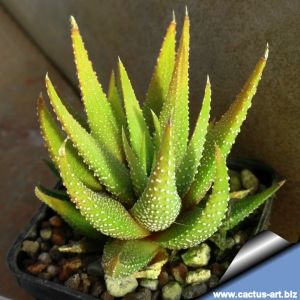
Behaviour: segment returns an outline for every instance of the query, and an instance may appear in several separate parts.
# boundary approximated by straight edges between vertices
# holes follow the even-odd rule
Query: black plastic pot
[[[24,257],[24,253],[20,250],[23,242],[30,234],[33,229],[48,215],[51,210],[44,205],[43,204],[23,232],[19,235],[9,251],[7,258],[7,263],[11,271],[15,276],[20,286],[37,299],[42,300],[69,300],[77,299],[94,300],[95,298],[86,294],[81,293],[54,282],[42,279],[29,274],[22,269],[21,262]],[[259,178],[260,182],[266,186],[270,186],[274,180],[278,180],[279,176],[271,167],[259,161],[247,159],[233,159],[228,162],[229,168],[239,171],[245,168],[249,169]],[[255,232],[257,233],[268,228],[269,218],[273,199],[270,198],[264,205],[260,219],[256,227]]]

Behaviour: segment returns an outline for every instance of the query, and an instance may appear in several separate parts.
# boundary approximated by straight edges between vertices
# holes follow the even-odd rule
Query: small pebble
[[[51,239],[53,244],[60,246],[64,245],[66,241],[65,238],[65,237],[62,231],[58,229],[54,229],[52,233]]]
[[[174,276],[175,280],[183,284],[185,282],[188,271],[188,269],[185,264],[181,263],[180,263],[171,268],[172,275]]]
[[[103,267],[102,269],[101,259],[96,259],[98,260],[94,261],[88,265],[87,269],[87,273],[92,276],[98,277],[102,277],[104,274]]]
[[[182,288],[180,284],[178,282],[174,281],[166,284],[162,289],[162,299],[165,300],[180,300],[181,298]]]
[[[44,252],[43,252],[39,254],[38,259],[41,262],[47,265],[51,264],[52,260],[50,255],[48,254],[50,253]]]
[[[152,293],[152,295],[151,300],[159,300],[160,298],[160,291],[156,291]]]
[[[199,284],[195,284],[186,286],[183,290],[182,295],[184,299],[192,299],[196,297],[200,296],[205,293],[206,293],[207,289],[207,287],[205,283],[201,283]]]
[[[156,291],[158,288],[158,283],[159,283],[157,279],[149,279],[143,278],[145,279],[141,279],[139,283],[140,285],[141,286],[147,288],[152,291]]]
[[[49,219],[50,226],[51,225],[53,227],[59,228],[60,227],[63,225],[63,221],[62,220],[59,216],[55,215],[53,216]]]
[[[224,270],[224,269],[221,264],[220,264],[216,262],[212,264],[211,265],[211,272],[212,274],[218,276],[216,277],[220,277],[223,274]]]
[[[36,257],[37,254],[40,248],[40,244],[37,242],[36,241],[24,240],[22,244],[21,250],[25,252],[27,255],[33,258]]]
[[[207,284],[209,288],[213,288],[217,286],[219,282],[219,278],[217,276],[213,275],[212,275],[209,280]]]
[[[93,295],[93,296],[98,298],[104,291],[105,289],[104,285],[99,281],[95,281],[97,282],[94,282],[91,288],[91,295]]]
[[[69,288],[76,290],[79,290],[81,279],[80,280],[80,275],[77,273],[73,275],[65,281],[64,285]]]
[[[160,288],[161,287],[163,287],[169,280],[169,276],[167,272],[166,271],[162,271],[159,275],[158,278]]]
[[[115,297],[122,297],[129,293],[133,292],[138,286],[138,282],[137,282],[136,278],[131,276],[123,278],[114,278],[110,276],[106,275],[104,276],[105,280],[107,289],[110,295],[111,295]]]
[[[99,299],[104,300],[114,300],[114,297],[111,295],[110,295],[108,291],[105,291],[101,296],[101,298]]]
[[[141,288],[139,291],[127,294],[124,298],[123,296],[123,300],[151,300],[151,292],[150,290],[145,288]]]
[[[182,258],[184,262],[187,266],[193,267],[197,267],[206,266],[208,263],[210,259],[210,247],[205,243],[203,243],[198,246],[191,248],[188,250],[183,254],[182,253]]]
[[[249,170],[247,169],[243,169],[241,173],[241,177],[242,185],[247,189],[251,189],[253,194],[254,193],[258,190],[259,185],[259,181],[255,175]]]
[[[47,267],[47,265],[43,263],[39,262],[37,262],[27,267],[27,271],[31,273],[31,274],[35,274],[36,275],[40,273],[46,269]]]
[[[40,250],[44,252],[47,251],[49,251],[51,247],[49,243],[46,241],[41,241],[40,244]]]
[[[50,240],[52,235],[52,229],[49,227],[45,228],[44,228],[40,230],[40,237],[44,240]]]
[[[199,268],[199,269],[191,271],[188,272],[186,278],[186,283],[188,284],[201,283],[205,282],[209,280],[211,276],[211,272],[209,269]]]
[[[52,264],[48,266],[46,271],[51,277],[51,278],[56,276],[59,272],[60,268],[57,266]]]
[[[59,252],[58,247],[59,246],[55,245],[49,250],[49,255],[51,256],[52,260],[57,261],[61,260],[63,257],[62,253]]]
[[[83,265],[82,261],[80,257],[76,257],[69,259],[64,262],[63,267],[71,270],[72,271],[76,271]]]
[[[91,287],[91,282],[87,274],[86,273],[82,273],[81,276],[81,288],[80,290],[84,293],[88,293],[89,291],[90,285]]]

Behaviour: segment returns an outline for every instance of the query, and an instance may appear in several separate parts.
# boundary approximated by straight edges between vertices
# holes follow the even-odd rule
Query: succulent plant
[[[176,22],[172,20],[167,30],[142,108],[137,98],[124,66],[119,58],[117,72],[112,72],[107,95],[103,91],[94,71],[75,20],[71,16],[71,34],[75,59],[82,98],[87,121],[77,113],[73,113],[62,101],[50,79],[46,76],[47,92],[55,114],[62,127],[62,131],[53,117],[41,95],[37,105],[41,132],[53,162],[59,173],[67,193],[50,190],[40,186],[35,188],[37,197],[62,216],[67,223],[92,239],[106,239],[103,256],[103,264],[106,274],[120,278],[140,271],[157,255],[166,249],[185,249],[197,245],[211,237],[220,230],[226,231],[236,226],[280,188],[283,182],[276,182],[262,192],[234,202],[228,212],[230,198],[226,159],[250,107],[268,57],[268,48],[258,62],[243,89],[219,121],[209,123],[211,99],[211,85],[208,76],[206,83],[202,105],[194,130],[189,135],[189,74],[189,16],[185,15],[179,46],[176,53]]]

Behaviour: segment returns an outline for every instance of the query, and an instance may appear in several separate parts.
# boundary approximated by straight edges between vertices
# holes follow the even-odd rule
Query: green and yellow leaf
[[[258,84],[260,80],[267,61],[268,53],[268,48],[267,48],[263,57],[261,57],[255,68],[242,90],[228,110],[214,126],[209,129],[206,140],[204,151],[196,177],[187,195],[184,200],[184,206],[186,207],[193,206],[201,200],[209,189],[213,180],[215,165],[215,159],[213,154],[215,142],[219,146],[224,157],[226,158],[232,147],[243,123],[246,117],[248,109],[251,107],[252,101],[257,89]]]
[[[160,248],[158,244],[152,241],[145,239],[139,240],[124,241],[112,240],[108,241],[105,245],[103,254],[102,259],[102,264],[104,268],[105,273],[110,276],[118,278],[119,277],[125,277],[139,271],[147,265],[156,254]]]
[[[184,249],[195,246],[208,238],[217,231],[218,228],[222,223],[228,208],[229,194],[229,187],[226,163],[225,159],[223,157],[219,148],[216,148],[216,167],[215,182],[213,188],[212,193],[204,207],[195,206],[192,210],[182,214],[171,227],[160,233],[153,239],[162,246],[171,249]]]
[[[123,156],[122,149],[121,128],[117,123],[110,104],[107,99],[98,80],[95,72],[90,61],[81,36],[75,20],[72,16],[71,21],[72,28],[71,33],[74,55],[80,87],[89,125],[92,133],[98,142],[105,147],[108,152],[122,162]]]
[[[143,228],[136,222],[122,205],[122,204],[110,197],[106,194],[102,193],[97,193],[86,187],[75,175],[72,171],[66,157],[64,144],[60,150],[59,163],[59,167],[63,181],[71,200],[76,206],[76,207],[80,212],[93,227],[108,236],[120,239],[138,239],[146,236],[150,233]]]
[[[189,58],[189,41],[190,37],[189,32],[189,18],[187,15],[184,21],[181,38],[177,54],[173,73],[167,96],[160,114],[160,121],[162,129],[164,129],[172,113],[173,133],[173,139],[174,147],[176,150],[175,155],[176,161],[176,165],[178,167],[186,151],[189,132],[189,123],[188,100],[188,94],[189,90],[188,86],[189,76],[188,78]]]
[[[274,195],[279,188],[283,185],[285,181],[281,181],[279,182],[275,182],[272,186],[257,194],[248,196],[243,199],[236,201],[233,202],[231,207],[230,216],[226,225],[226,229],[229,230],[233,228],[241,222],[253,212],[261,205],[273,195]]]
[[[149,85],[143,109],[145,117],[150,127],[153,128],[151,109],[158,117],[162,108],[167,96],[172,75],[174,67],[175,59],[176,33],[176,23],[174,18],[168,28],[162,44],[155,68]]]
[[[131,188],[131,184],[129,170],[120,162],[114,157],[113,157],[103,149],[87,131],[83,128],[80,125],[67,110],[61,101],[49,78],[47,76],[46,81],[47,91],[52,105],[60,122],[77,149],[81,157],[83,157],[85,163],[89,165],[92,170],[94,171],[95,175],[104,186],[113,194],[119,197],[120,201],[129,205],[133,203],[133,196]]]
[[[125,112],[123,108],[123,101],[121,97],[121,95],[116,83],[115,73],[113,72],[112,72],[109,84],[108,95],[108,100],[111,105],[115,118],[119,127],[127,128],[127,122]]]
[[[80,211],[76,209],[74,205],[70,202],[66,200],[61,199],[49,194],[44,188],[40,187],[36,187],[35,190],[36,197],[46,204],[63,218],[71,227],[80,232],[86,236],[95,239],[102,239],[103,235],[98,231],[81,215]]]
[[[137,221],[150,231],[160,231],[170,226],[174,222],[180,211],[181,205],[181,200],[176,190],[175,173],[175,164],[172,141],[172,125],[169,123],[165,130],[159,155],[158,154],[156,165],[150,176],[148,183],[142,195],[134,205],[131,211]]]
[[[135,154],[133,150],[131,148],[128,141],[124,129],[122,132],[123,138],[124,152],[125,150],[126,157],[130,170],[130,174],[134,190],[137,197],[141,197],[140,196],[144,190],[147,184],[148,179],[147,176],[146,171],[141,164],[138,158]]]
[[[58,163],[58,152],[64,140],[64,137],[61,131],[56,124],[45,104],[44,100],[41,95],[38,99],[38,114],[41,131],[41,133],[47,145],[48,150],[53,162],[57,165]],[[76,150],[68,140],[66,148],[66,152],[71,165],[73,170],[76,175],[83,183],[89,187],[94,190],[101,190],[102,188],[100,184],[96,179],[93,174],[88,168],[79,156]]]
[[[147,170],[149,171],[151,167],[153,155],[153,147],[150,134],[141,109],[138,101],[136,97],[128,76],[126,71],[120,59],[119,62],[119,70],[120,80],[125,109],[126,114],[127,118],[129,132],[131,145],[136,154],[141,162],[140,151],[141,141],[145,136],[145,141],[147,157],[146,156],[147,166]]]
[[[176,180],[178,192],[180,196],[183,196],[188,190],[193,181],[197,171],[203,151],[207,130],[209,123],[210,110],[211,106],[211,87],[209,77],[207,77],[207,81],[205,89],[204,97],[201,110],[192,136],[190,141],[186,152],[178,169],[176,173]]]

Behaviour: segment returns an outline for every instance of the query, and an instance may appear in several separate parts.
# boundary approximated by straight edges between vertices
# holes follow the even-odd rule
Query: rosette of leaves
[[[245,85],[228,110],[218,121],[210,123],[211,85],[208,76],[198,119],[193,130],[189,129],[189,32],[190,22],[187,14],[184,21],[179,44],[176,50],[176,24],[174,18],[168,26],[142,108],[123,64],[119,58],[117,71],[112,73],[107,95],[103,90],[91,63],[75,20],[71,17],[71,35],[77,72],[86,119],[69,109],[59,95],[50,79],[46,75],[46,86],[51,105],[62,130],[48,109],[41,95],[38,100],[38,115],[41,131],[52,160],[59,173],[67,194],[37,187],[36,196],[62,216],[67,223],[90,238],[99,239],[107,236],[103,257],[103,264],[106,274],[116,277],[126,276],[141,270],[158,254],[165,249],[184,249],[195,246],[213,236],[226,222],[226,230],[232,229],[277,191],[283,182],[277,182],[259,194],[248,196],[235,203],[227,215],[230,196],[226,160],[250,106],[263,72],[268,55],[268,48],[258,62]]]

